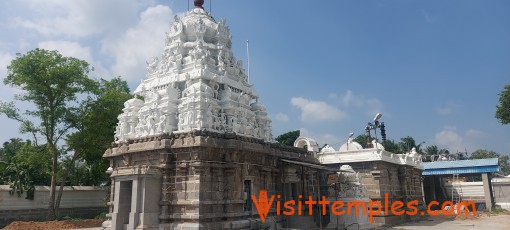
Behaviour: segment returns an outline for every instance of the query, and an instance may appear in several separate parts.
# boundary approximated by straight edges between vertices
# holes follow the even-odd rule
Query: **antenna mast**
[[[246,41],[247,47],[247,62],[248,74],[247,73],[248,80],[248,84],[250,81],[249,82],[250,76],[250,61],[249,46],[249,40]]]

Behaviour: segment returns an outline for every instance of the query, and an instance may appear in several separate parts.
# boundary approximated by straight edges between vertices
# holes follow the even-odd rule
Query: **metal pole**
[[[375,148],[377,148],[378,141],[377,136],[377,124],[376,124],[374,129],[375,137],[376,143],[375,141],[376,145]]]
[[[250,61],[249,46],[249,40],[246,41],[247,45],[247,58],[248,74],[247,73],[248,80],[247,78],[249,84],[250,80],[249,82],[250,76]]]

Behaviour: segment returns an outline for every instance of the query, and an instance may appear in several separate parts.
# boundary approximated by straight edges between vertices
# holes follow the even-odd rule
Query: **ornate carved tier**
[[[177,15],[166,36],[164,49],[161,56],[152,58],[147,64],[147,76],[136,89],[134,93],[144,99],[132,99],[125,104],[124,112],[119,117],[119,122],[116,133],[116,142],[123,142],[130,139],[172,132],[188,132],[196,129],[200,130],[204,129],[221,133],[228,132],[234,132],[239,135],[270,141],[272,140],[271,121],[263,105],[258,102],[258,97],[250,84],[240,61],[235,58],[231,50],[232,44],[229,30],[224,19],[217,23],[202,7],[204,1],[195,1],[195,8],[180,19]]]

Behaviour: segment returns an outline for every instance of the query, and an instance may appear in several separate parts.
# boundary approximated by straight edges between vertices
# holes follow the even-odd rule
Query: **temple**
[[[421,189],[421,162],[416,154],[399,155],[384,151],[383,145],[375,143],[373,148],[364,149],[359,144],[349,141],[337,151],[330,147],[319,148],[316,142],[309,138],[298,138],[294,147],[277,144],[273,142],[270,120],[264,106],[258,102],[258,97],[250,83],[240,60],[236,59],[232,51],[232,39],[225,20],[217,21],[203,9],[203,0],[195,0],[195,8],[180,17],[176,16],[165,39],[165,46],[160,57],[155,57],[147,63],[147,75],[134,92],[136,96],[125,102],[123,112],[118,117],[114,144],[102,155],[111,162],[107,171],[111,176],[111,184],[108,220],[103,223],[104,229],[222,229],[343,228],[355,223],[363,229],[402,222],[409,218],[382,212],[374,217],[375,222],[370,223],[366,216],[331,215],[331,204],[323,209],[320,205],[295,207],[295,215],[285,215],[281,213],[285,202],[303,202],[307,199],[319,200],[325,196],[330,203],[341,200],[369,201],[383,199],[387,193],[391,202],[400,201],[423,200]],[[275,202],[263,212],[253,198],[260,200],[265,194]]]
[[[135,91],[136,97],[125,102],[123,112],[118,117],[119,122],[115,134],[115,141],[103,156],[111,161],[107,173],[111,174],[110,219],[102,225],[107,229],[245,229],[276,228],[285,218],[276,214],[272,208],[263,222],[251,198],[253,194],[259,196],[259,191],[267,191],[269,195],[277,195],[286,200],[297,199],[299,194],[318,196],[317,190],[324,171],[331,170],[321,166],[313,155],[304,149],[283,146],[273,143],[270,120],[264,106],[258,102],[258,97],[248,79],[241,61],[236,59],[232,51],[232,39],[225,20],[217,21],[202,8],[203,1],[195,1],[195,7],[181,18],[176,16],[165,39],[165,46],[161,56],[153,58],[147,64],[147,75]]]

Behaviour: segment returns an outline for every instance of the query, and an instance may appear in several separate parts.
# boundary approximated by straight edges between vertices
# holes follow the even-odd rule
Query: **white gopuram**
[[[242,67],[242,62],[233,57],[231,35],[224,19],[217,23],[202,7],[197,7],[180,19],[177,15],[169,31],[166,35],[165,46],[161,57],[154,57],[147,65],[147,75],[134,92],[139,97],[128,100],[124,105],[123,113],[118,116],[119,122],[115,134],[116,142],[122,142],[130,139],[172,132],[188,132],[196,129],[220,132],[233,132],[239,135],[272,141],[271,121],[268,117],[265,107],[258,102],[258,98],[252,86],[248,82],[248,77]]]

